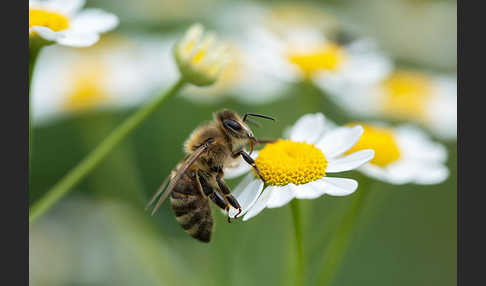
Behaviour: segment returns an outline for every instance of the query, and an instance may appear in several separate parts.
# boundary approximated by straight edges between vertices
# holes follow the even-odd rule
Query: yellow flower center
[[[421,74],[404,71],[396,71],[384,81],[381,86],[384,91],[385,96],[383,106],[383,111],[386,115],[397,118],[414,119],[424,119],[425,117],[427,108],[426,103],[430,98],[433,93],[432,90],[432,84],[429,78]]]
[[[97,107],[103,104],[107,99],[107,93],[102,85],[103,73],[103,69],[96,64],[92,65],[87,64],[87,66],[79,67],[73,76],[74,78],[72,85],[72,89],[65,103],[65,108],[72,112],[80,112],[89,110]]]
[[[289,52],[287,56],[289,61],[295,65],[308,77],[316,72],[324,70],[332,71],[336,71],[345,58],[345,54],[341,47],[335,44],[326,44],[328,45],[311,50],[307,52]]]
[[[311,144],[300,142],[293,142],[289,140],[281,140],[268,144],[260,151],[258,157],[254,160],[263,177],[268,184],[282,186],[291,183],[296,185],[311,182],[323,177],[326,175],[325,171],[327,164],[326,158],[320,149]]]
[[[69,18],[61,14],[51,11],[29,8],[29,28],[32,28],[34,26],[40,26],[49,28],[56,32],[67,29],[69,26]]]
[[[359,123],[364,129],[363,135],[361,136],[359,140],[347,153],[348,154],[358,151],[366,149],[373,149],[375,152],[374,158],[370,162],[370,163],[383,167],[398,160],[400,157],[400,151],[395,139],[393,131],[391,129],[387,128],[369,125],[367,124]],[[351,127],[357,124],[350,124]]]

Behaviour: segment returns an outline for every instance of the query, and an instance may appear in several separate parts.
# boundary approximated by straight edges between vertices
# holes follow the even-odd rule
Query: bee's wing
[[[172,171],[174,171],[174,168],[164,180],[160,186],[157,191],[153,196],[149,203],[146,205],[145,210],[147,210],[153,203],[156,199],[162,192],[165,188],[170,178]]]
[[[154,208],[151,215],[153,215],[168,196],[172,191],[174,187],[178,181],[184,174],[188,169],[200,156],[206,152],[210,145],[214,141],[210,140],[205,143],[206,144],[201,145],[198,149],[187,158],[183,159],[184,163],[180,168],[177,168],[175,177],[171,180],[169,185],[165,191],[161,196]],[[147,206],[146,209],[152,204],[157,196],[161,193],[168,181],[169,175],[164,181],[159,189]]]

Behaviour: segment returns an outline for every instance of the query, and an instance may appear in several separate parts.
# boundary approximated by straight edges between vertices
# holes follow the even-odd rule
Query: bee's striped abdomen
[[[190,181],[189,176],[185,176],[185,178],[181,179],[171,194],[171,206],[175,214],[176,219],[185,231],[187,233],[193,237],[203,242],[209,242],[210,240],[213,227],[213,220],[208,199],[201,194],[193,185]]]

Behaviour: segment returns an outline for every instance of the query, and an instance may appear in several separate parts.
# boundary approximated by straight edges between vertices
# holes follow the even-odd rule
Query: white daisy
[[[378,50],[371,40],[367,39],[363,39],[355,40],[348,44],[342,45],[325,37],[319,30],[311,29],[296,29],[289,30],[283,35],[278,36],[270,34],[269,31],[261,30],[256,33],[257,39],[262,42],[273,42],[266,47],[274,47],[272,60],[285,72],[284,76],[292,75],[294,81],[305,79],[318,80],[325,84],[344,83],[365,83],[377,81],[387,74],[388,74],[391,68],[391,62],[383,53]]]
[[[100,34],[113,29],[118,25],[118,17],[113,14],[102,11],[104,10],[92,8],[80,10],[85,3],[85,0],[47,0],[43,1],[39,0],[29,0],[29,40],[38,37],[51,42],[56,42],[61,45],[79,47],[90,46],[97,42]]]
[[[455,139],[457,135],[457,83],[455,78],[424,73],[417,71],[396,69],[381,80],[370,84],[335,84],[331,90],[326,86],[330,92],[331,98],[347,110],[360,116],[371,117],[376,116],[417,123],[429,129],[436,135],[443,139]],[[317,82],[323,88],[322,82]]]
[[[275,99],[284,94],[282,90],[290,84],[306,79],[313,79],[322,78],[330,84],[337,82],[347,83],[354,82],[368,82],[378,80],[389,72],[391,65],[388,59],[370,40],[362,39],[356,39],[342,45],[342,36],[344,32],[339,21],[319,5],[284,4],[265,6],[245,3],[239,3],[238,9],[223,7],[214,16],[216,24],[222,30],[234,35],[240,48],[245,54],[244,64],[248,67],[244,75],[256,75],[249,79],[249,85],[244,80],[240,81],[247,89],[243,92],[236,92],[237,99],[246,103],[265,103]],[[231,19],[232,25],[227,25],[228,19]],[[257,83],[250,84],[254,79],[258,79]]]
[[[357,152],[369,148],[373,148],[375,155],[373,159],[367,164],[357,169],[369,176],[392,184],[400,184],[411,183],[427,185],[441,183],[448,177],[449,171],[445,164],[447,157],[447,152],[444,146],[438,143],[432,142],[426,133],[417,128],[410,125],[404,125],[394,128],[385,126],[379,123],[373,124],[356,123],[364,128],[364,132],[359,140],[348,152]]]
[[[281,140],[268,144],[260,151],[255,159],[256,164],[265,180],[266,188],[262,181],[251,172],[242,181],[235,189],[233,193],[242,206],[243,221],[245,221],[260,213],[265,207],[272,208],[281,207],[295,198],[300,199],[313,199],[325,194],[336,196],[344,196],[353,193],[358,187],[357,181],[345,178],[329,177],[328,174],[355,169],[370,161],[374,155],[374,151],[370,149],[358,151],[348,155],[342,155],[347,151],[359,140],[364,129],[360,126],[350,127],[346,126],[333,128],[333,124],[326,120],[322,113],[305,115],[298,120],[289,132],[290,138],[286,140]],[[238,210],[230,209],[230,216],[236,215]],[[225,169],[226,177],[228,177],[228,170]]]
[[[174,39],[164,39],[144,37],[122,37],[118,35],[110,35],[102,39],[97,45],[83,49],[71,49],[60,46],[50,46],[44,49],[36,65],[36,76],[32,79],[33,123],[38,124],[48,123],[50,120],[82,112],[103,108],[127,108],[142,103],[161,88],[176,80],[178,75],[177,68],[171,55],[170,45],[166,44],[167,40],[173,44]],[[167,47],[164,51],[161,47]]]

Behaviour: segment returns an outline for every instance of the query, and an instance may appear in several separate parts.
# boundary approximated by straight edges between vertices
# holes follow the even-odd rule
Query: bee
[[[213,120],[196,128],[185,142],[184,147],[185,155],[163,182],[146,207],[147,210],[156,200],[160,196],[152,212],[152,216],[170,194],[170,202],[177,221],[188,234],[202,242],[209,242],[213,229],[213,220],[209,200],[228,213],[228,222],[232,222],[228,211],[231,206],[239,211],[234,217],[235,218],[241,213],[242,209],[236,198],[232,195],[230,189],[223,180],[224,174],[224,168],[233,165],[241,156],[245,162],[252,166],[259,177],[264,181],[254,161],[250,156],[255,145],[271,142],[274,140],[259,140],[255,138],[252,131],[246,122],[258,124],[248,117],[253,116],[276,121],[273,117],[252,113],[247,113],[241,118],[237,113],[224,109],[213,114]],[[248,145],[250,150],[248,154],[244,148]]]

